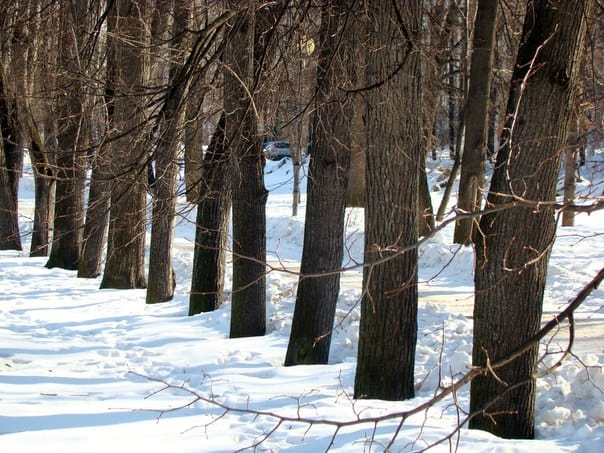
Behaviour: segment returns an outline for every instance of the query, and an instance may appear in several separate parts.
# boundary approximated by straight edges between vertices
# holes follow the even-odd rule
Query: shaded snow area
[[[382,451],[398,430],[401,418],[394,418],[375,425],[359,423],[341,428],[334,438],[334,425],[279,421],[270,413],[285,417],[345,421],[407,411],[429,401],[437,392],[467,371],[471,360],[472,330],[472,249],[452,246],[452,227],[447,227],[421,246],[420,254],[420,305],[416,368],[416,398],[406,402],[353,401],[352,396],[358,336],[361,271],[354,265],[362,260],[364,220],[360,208],[347,211],[347,242],[345,266],[351,268],[343,276],[329,365],[283,367],[295,301],[296,275],[280,270],[298,268],[303,240],[305,194],[298,217],[291,217],[292,168],[289,160],[266,163],[266,185],[270,192],[267,210],[267,244],[270,255],[267,282],[267,335],[261,338],[229,339],[230,302],[214,312],[187,317],[194,239],[194,209],[181,204],[173,255],[177,279],[175,300],[147,307],[144,290],[99,290],[100,279],[77,279],[74,272],[44,268],[45,259],[28,257],[26,252],[0,252],[0,450],[4,452],[228,452],[261,443],[257,451],[338,452]],[[431,451],[547,452],[570,451],[598,452],[604,449],[604,290],[598,289],[578,311],[576,352],[552,373],[538,380],[536,441],[505,440],[465,427],[453,432],[469,406],[469,386],[452,396],[405,420],[390,451],[417,451],[451,436]],[[598,272],[604,262],[604,212],[576,216],[577,227],[560,229],[551,260],[543,321],[548,321]],[[589,152],[579,189],[583,195],[603,195],[604,152]],[[26,171],[21,184],[21,225],[25,243],[30,237],[34,191],[31,172]],[[554,364],[567,341],[567,327],[562,325],[557,335],[541,347],[546,354],[540,368]],[[438,161],[428,160],[430,187],[437,188],[449,163],[444,152]],[[432,192],[436,209],[443,190]],[[230,288],[230,273],[225,286]]]

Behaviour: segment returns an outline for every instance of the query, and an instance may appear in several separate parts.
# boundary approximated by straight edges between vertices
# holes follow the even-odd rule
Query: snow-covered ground
[[[230,303],[213,313],[187,317],[194,235],[194,212],[183,204],[176,231],[174,258],[177,279],[176,298],[171,302],[147,306],[143,290],[99,290],[100,279],[77,279],[74,272],[44,268],[45,258],[29,258],[25,252],[0,252],[0,450],[7,452],[118,452],[125,451],[166,452],[229,452],[256,444],[279,423],[275,417],[244,412],[246,408],[286,416],[346,421],[408,410],[430,400],[439,389],[461,375],[470,366],[472,322],[467,316],[472,294],[472,250],[451,245],[452,229],[446,228],[421,247],[419,331],[416,362],[416,399],[403,402],[355,401],[351,399],[358,337],[360,272],[352,269],[344,277],[329,365],[283,367],[295,298],[296,277],[278,270],[281,263],[293,268],[299,263],[303,239],[304,195],[299,216],[291,217],[292,165],[288,161],[267,163],[266,186],[270,190],[266,237],[272,268],[267,277],[268,333],[262,338],[228,339]],[[583,336],[573,356],[553,373],[538,380],[536,441],[503,440],[465,427],[433,451],[551,452],[562,451],[604,451],[604,290],[593,293],[576,315]],[[552,256],[545,302],[544,323],[598,272],[604,262],[604,212],[577,216],[577,227],[561,229]],[[406,420],[391,451],[416,451],[445,438],[453,431],[469,404],[468,387],[428,410]],[[329,448],[335,427],[321,424],[310,426],[290,421],[283,422],[257,449],[261,451],[318,452]],[[341,429],[333,441],[331,452],[382,451],[397,429],[399,417],[374,425],[361,423]],[[350,209],[347,214],[347,267],[361,260],[363,240],[363,210]],[[582,193],[603,194],[604,153],[590,152],[581,185]],[[24,241],[28,242],[34,193],[31,172],[26,172],[21,184],[20,203]],[[443,158],[429,163],[431,186],[435,186],[449,162]],[[562,328],[547,350],[564,347],[567,332]],[[207,398],[241,411],[228,411],[207,402]],[[433,193],[435,208],[440,201],[440,191]],[[553,363],[555,356],[548,356],[543,366]]]

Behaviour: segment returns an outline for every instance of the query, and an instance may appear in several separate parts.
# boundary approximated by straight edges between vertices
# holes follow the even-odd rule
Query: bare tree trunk
[[[429,14],[426,15],[430,19],[426,46],[430,48],[430,53],[422,53],[422,66],[423,70],[422,77],[422,142],[421,147],[423,154],[420,159],[419,174],[419,191],[418,208],[419,236],[427,236],[435,227],[435,218],[426,171],[425,162],[426,155],[430,150],[434,152],[435,148],[433,132],[435,128],[436,114],[438,110],[439,99],[443,75],[446,71],[448,61],[451,57],[449,43],[456,27],[455,23],[457,12],[447,1],[440,0],[431,2]]]
[[[108,150],[106,144],[102,144],[95,157],[93,163],[88,198],[88,203],[83,235],[82,251],[77,274],[79,278],[94,278],[101,274],[103,253],[106,244],[110,204],[110,179],[106,173],[108,169],[105,155]]]
[[[222,304],[224,296],[224,285],[227,239],[232,199],[232,183],[231,176],[233,169],[232,148],[225,145],[225,112],[223,111],[202,161],[202,165],[196,176],[191,185],[187,185],[187,192],[193,189],[198,201],[197,208],[195,244],[190,300],[189,298],[189,315],[216,310]],[[203,157],[199,147],[197,160]],[[225,94],[230,92],[227,84]],[[226,34],[225,39],[229,39],[231,34]],[[188,108],[194,104],[190,102]]]
[[[436,219],[439,223],[443,220],[445,216],[448,203],[457,177],[461,166],[461,156],[458,148],[455,152],[453,165],[450,171],[449,177],[446,184],[442,199],[437,212]]]
[[[578,170],[579,166],[578,158],[583,150],[583,146],[578,118],[575,119],[576,124],[575,129],[571,135],[568,146],[564,155],[564,192],[563,197],[565,203],[573,203],[576,197],[576,185],[579,174]],[[574,226],[575,220],[575,211],[571,209],[565,209],[562,215],[562,226]]]
[[[225,147],[224,138],[225,119],[223,114],[220,119],[204,158],[203,163],[200,188],[200,199],[197,207],[196,230],[191,292],[189,304],[189,316],[215,310],[222,304],[224,293],[224,283],[227,237],[229,225],[231,202],[231,181],[229,177],[232,161],[227,153],[231,150]]]
[[[417,248],[412,248],[403,254],[397,253],[397,249],[415,244],[418,236],[417,231],[418,169],[421,153],[419,36],[421,25],[421,0],[409,0],[387,3],[367,2],[367,20],[368,34],[367,83],[371,88],[366,91],[368,136],[365,223],[365,262],[363,286],[366,290],[362,298],[358,356],[354,389],[354,398],[374,398],[392,400],[411,398],[414,394],[414,370],[417,329]]]
[[[31,119],[30,128],[30,132],[32,136],[30,156],[34,173],[35,197],[35,205],[34,218],[30,250],[30,256],[35,257],[47,256],[49,251],[49,236],[50,223],[52,216],[52,207],[54,203],[54,189],[55,181],[53,167],[54,169],[54,151],[56,148],[56,138],[53,124],[51,120],[47,119],[46,123],[45,144],[33,124],[33,119]]]
[[[291,141],[290,148],[291,158],[293,166],[293,191],[292,212],[292,216],[297,216],[298,212],[298,207],[301,201],[300,180],[300,171],[302,163],[302,151],[301,147],[302,137],[302,127],[303,117],[298,118],[294,127],[293,128],[293,140]],[[301,80],[297,83],[301,91]],[[300,73],[302,72],[302,68],[300,66]],[[301,98],[300,94],[297,98]],[[297,104],[301,104],[299,100]]]
[[[8,98],[14,100],[12,120],[15,135],[12,139],[18,148],[23,149],[28,146],[35,180],[35,206],[33,228],[30,247],[30,256],[44,256],[48,255],[49,220],[52,215],[54,188],[54,153],[56,149],[56,138],[54,126],[47,115],[42,121],[36,120],[35,114],[51,110],[33,92],[39,75],[44,73],[48,66],[54,64],[54,55],[47,55],[42,63],[37,55],[39,51],[41,21],[40,6],[39,2],[3,2],[3,19],[7,21],[5,30],[10,30],[11,37],[2,43],[2,60],[10,59],[10,65],[3,67],[3,71],[9,70],[8,75],[11,79],[10,89],[6,84],[3,88],[12,92]],[[41,134],[38,128],[43,121],[47,130],[45,134]],[[44,27],[52,28],[56,24],[52,17]],[[17,181],[13,180],[13,193],[15,193]],[[24,17],[30,18],[26,24],[20,19]],[[47,37],[48,43],[53,44],[53,37]],[[15,203],[15,214],[18,207]],[[6,78],[2,81],[7,84]]]
[[[156,177],[153,194],[153,207],[148,280],[146,303],[164,302],[173,299],[175,279],[172,263],[172,251],[174,220],[177,199],[176,184],[178,169],[178,150],[181,129],[184,121],[185,107],[184,102],[190,86],[190,79],[184,75],[189,66],[195,66],[197,60],[194,50],[191,58],[180,68],[173,63],[169,73],[168,93],[159,116],[158,125],[160,133],[154,154]],[[188,13],[184,1],[178,1],[173,8],[174,19],[171,44],[173,56],[172,61],[182,60],[182,51],[187,23]]]
[[[499,116],[499,103],[498,99],[497,88],[491,83],[490,103],[488,117],[487,144],[487,157],[489,160],[494,161],[497,151],[498,146],[497,141],[498,122]],[[493,63],[497,66],[497,60]]]
[[[475,22],[469,85],[464,111],[465,136],[461,167],[461,176],[458,193],[457,208],[465,212],[475,212],[481,208],[482,193],[484,186],[486,151],[486,138],[489,115],[488,109],[491,92],[491,84],[496,27],[498,11],[498,0],[479,0]],[[465,218],[456,222],[454,237],[454,242],[467,245],[472,241],[475,219]]]
[[[117,27],[109,32],[109,46],[115,46],[115,60],[107,62],[109,75],[115,74],[115,79],[109,81],[115,94],[114,107],[115,128],[120,132],[112,143],[112,153],[111,172],[112,177],[110,218],[109,225],[107,258],[101,288],[142,288],[146,286],[144,267],[146,220],[146,200],[147,166],[142,147],[143,129],[143,110],[144,62],[141,39],[144,35],[144,12],[145,2],[134,3],[126,0],[116,0],[112,7],[110,15],[115,15],[113,22]]]
[[[346,199],[346,207],[364,207],[365,197],[365,182],[366,164],[365,160],[366,138],[366,129],[363,114],[365,108],[363,96],[357,96],[353,98],[353,106],[351,138],[351,158]],[[363,51],[362,46],[358,45],[359,52]]]
[[[321,25],[317,74],[316,109],[313,115],[313,143],[308,182],[308,194],[301,271],[290,338],[284,365],[311,364],[324,364],[328,363],[331,336],[340,284],[340,275],[338,271],[342,264],[344,244],[344,223],[352,138],[351,133],[351,122],[353,115],[353,99],[345,94],[354,84],[356,68],[354,39],[352,2],[344,0],[333,0],[321,9]]]
[[[17,141],[17,131],[14,124],[15,116],[14,111],[15,107],[10,105],[5,88],[3,69],[0,64],[0,250],[22,250],[18,219],[18,183],[24,154],[19,149]]]
[[[573,146],[569,146],[564,156],[564,202],[572,203],[576,197],[576,178],[578,165],[577,160],[578,149]],[[562,220],[562,226],[574,226],[575,220],[575,212],[568,209],[563,211]]]
[[[451,7],[456,8],[455,20],[461,20],[462,24],[454,25],[461,28],[460,38],[454,33],[450,36],[454,39],[459,39],[461,48],[459,52],[459,67],[450,64],[450,78],[451,84],[449,96],[449,137],[450,155],[454,160],[441,202],[437,212],[436,220],[440,222],[444,218],[446,209],[461,166],[463,150],[463,139],[465,132],[465,109],[459,107],[460,102],[451,94],[458,92],[457,98],[465,99],[467,92],[466,88],[467,84],[467,65],[468,43],[469,28],[468,19],[468,0],[464,0],[464,7],[457,5]]]
[[[480,366],[499,360],[539,331],[548,262],[555,236],[556,224],[551,202],[555,201],[557,177],[566,145],[580,51],[582,47],[586,19],[594,2],[587,0],[551,2],[546,0],[531,0],[528,5],[521,45],[518,54],[509,95],[507,111],[508,117],[487,202],[489,206],[499,206],[519,200],[522,205],[482,216],[476,246],[473,365]],[[477,415],[470,420],[470,428],[486,430],[504,438],[532,438],[534,434],[535,394],[538,344],[513,362],[497,370],[497,377],[491,373],[479,376],[471,382],[470,412]]]
[[[204,103],[204,95],[193,92],[187,99],[185,118],[184,135],[184,175],[186,195],[187,202],[196,204],[200,201],[203,158],[203,124],[207,119],[201,111]]]
[[[84,70],[81,66],[80,51],[85,48],[86,29],[85,24],[87,10],[85,2],[63,2],[60,8],[60,27],[62,31],[58,39],[59,48],[57,86],[60,93],[56,102],[58,137],[58,145],[56,157],[57,173],[52,245],[46,267],[51,268],[56,267],[73,270],[77,270],[81,251],[84,218],[84,187],[86,163],[86,153],[83,146],[86,136],[83,113],[85,98],[83,87]]]
[[[176,150],[177,144],[174,137],[168,135],[174,135],[168,130],[168,134],[162,138],[158,145],[155,161],[157,176],[154,184],[153,199],[153,211],[150,246],[149,269],[149,283],[147,287],[146,300],[147,304],[167,301],[173,298],[175,284],[175,277],[172,262],[172,251],[174,220],[176,205],[176,179],[178,171],[178,165],[176,159]],[[177,118],[172,121],[166,121],[164,125],[171,127],[171,131],[176,132],[179,122]]]
[[[418,208],[418,234],[420,237],[429,235],[435,228],[435,217],[433,211],[431,198],[425,163],[425,153],[423,152],[419,159],[418,174],[418,200],[417,204]]]
[[[104,102],[102,114],[91,114],[90,125],[91,140],[95,151],[91,163],[92,169],[89,190],[80,263],[78,269],[78,278],[95,278],[101,274],[103,257],[107,241],[111,191],[111,162],[112,144],[106,139],[109,133],[114,130],[115,96],[114,92],[117,67],[110,64],[106,69],[103,98]],[[115,61],[115,46],[110,43],[105,46],[106,59],[110,62]],[[115,30],[115,15],[111,13],[108,17],[108,30]]]
[[[253,109],[254,83],[255,1],[250,0],[240,12],[234,24],[234,32],[229,37],[225,54],[225,90],[226,134],[227,146],[231,147],[232,156],[235,160],[233,170],[233,286],[230,334],[231,338],[264,335],[266,328],[266,208],[267,192],[264,186],[264,158],[255,115]]]

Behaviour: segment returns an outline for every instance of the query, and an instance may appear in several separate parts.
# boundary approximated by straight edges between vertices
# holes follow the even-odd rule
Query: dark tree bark
[[[106,68],[104,91],[103,95],[104,103],[104,112],[96,121],[94,131],[95,152],[91,160],[92,171],[91,173],[81,255],[78,271],[78,278],[95,278],[100,275],[102,270],[103,256],[107,242],[111,192],[111,165],[112,145],[110,141],[104,139],[99,141],[99,137],[107,137],[110,131],[114,131],[115,123],[115,89],[117,81],[117,65],[109,64]],[[110,39],[106,47],[106,57],[108,62],[114,62],[116,58],[114,41]],[[107,25],[108,30],[116,30],[116,14],[108,14]],[[96,120],[90,120],[92,124]]]
[[[435,228],[435,218],[432,206],[432,203],[425,163],[426,156],[424,151],[420,157],[418,172],[418,200],[417,204],[418,208],[418,235],[421,237],[429,235]]]
[[[2,145],[0,149],[0,233],[0,250],[22,250],[18,222],[18,213],[16,201],[10,188],[9,179],[9,173],[6,156]]]
[[[233,286],[230,334],[231,338],[264,335],[266,328],[266,217],[265,208],[267,197],[267,192],[264,186],[264,158],[257,126],[257,119],[252,107],[254,91],[254,67],[255,1],[250,1],[239,13],[233,25],[234,32],[230,35],[225,53],[225,76],[226,146],[230,147],[234,159],[232,199],[233,205]]]
[[[365,123],[363,118],[364,108],[364,100],[362,96],[355,96],[353,100],[353,111],[351,133],[351,151],[348,184],[346,196],[346,207],[364,207],[365,199],[365,179],[366,165],[365,154],[366,142]],[[363,51],[363,47],[359,45],[357,47],[359,53]]]
[[[184,145],[184,178],[186,193],[186,199],[188,203],[196,204],[200,202],[201,184],[203,160],[203,154],[202,149],[204,141],[203,124],[208,120],[203,113],[203,108],[205,96],[203,92],[199,93],[194,91],[186,100],[186,108],[183,147]]]
[[[316,109],[313,116],[313,144],[308,181],[308,195],[301,269],[291,333],[284,365],[311,364],[324,364],[328,362],[331,336],[340,284],[340,275],[338,271],[342,264],[344,244],[344,224],[348,178],[351,156],[351,121],[353,117],[353,98],[347,94],[355,80],[354,36],[351,6],[354,2],[343,0],[335,0],[322,7],[318,66],[317,70]]]
[[[192,60],[187,61],[183,68],[173,63],[169,73],[168,92],[158,120],[159,135],[154,154],[156,177],[153,193],[153,207],[148,280],[146,303],[154,303],[167,301],[173,298],[175,283],[172,262],[172,249],[174,220],[176,205],[176,180],[178,172],[178,149],[179,137],[185,113],[184,104],[190,85],[190,78],[185,76],[189,66],[198,63],[192,51]],[[188,12],[183,1],[179,1],[173,6],[173,11],[163,14],[174,14],[171,43],[173,56],[173,61],[178,61],[184,41]],[[166,8],[169,2],[161,2]]]
[[[33,116],[26,106],[22,112],[28,128],[28,134],[31,139],[30,157],[34,173],[35,199],[34,219],[30,249],[30,256],[35,257],[48,256],[49,249],[50,225],[52,214],[52,207],[54,203],[55,169],[54,157],[57,144],[55,127],[52,119],[46,118],[45,124],[44,142],[33,121]]]
[[[115,15],[115,31],[109,33],[109,46],[115,46],[115,60],[107,62],[109,73],[115,72],[115,84],[112,88],[115,94],[113,115],[118,136],[112,141],[111,172],[111,202],[106,265],[100,288],[142,288],[146,286],[144,270],[145,235],[146,229],[145,208],[147,175],[147,166],[142,147],[143,127],[143,113],[144,59],[140,41],[144,31],[144,2],[133,3],[126,0],[116,0],[109,15]]]
[[[465,133],[461,167],[461,176],[458,193],[457,208],[465,212],[475,212],[481,208],[481,199],[484,186],[486,151],[486,139],[489,115],[488,109],[490,100],[496,25],[498,10],[498,0],[479,0],[475,22],[469,85],[464,114]],[[470,217],[456,221],[454,239],[455,243],[467,245],[472,241],[475,220]]]
[[[570,135],[569,142],[564,157],[564,193],[563,195],[565,203],[573,203],[576,198],[576,184],[579,177],[579,161],[581,153],[586,151],[583,148],[583,139],[580,132],[578,119],[576,117],[574,121],[576,124],[574,130]],[[571,209],[565,209],[562,214],[562,226],[574,226],[575,220],[575,211]]]
[[[4,24],[3,33],[8,33],[11,37],[1,42],[3,70],[9,71],[2,74],[10,78],[10,85],[3,88],[12,94],[8,97],[13,105],[14,142],[19,150],[29,149],[35,184],[35,205],[30,247],[30,255],[38,257],[48,255],[50,220],[52,213],[55,181],[54,177],[56,142],[56,129],[53,118],[48,114],[51,110],[41,97],[35,95],[34,88],[36,78],[48,75],[47,69],[51,66],[55,68],[55,56],[51,53],[40,59],[39,53],[44,49],[39,45],[42,34],[50,47],[56,47],[56,42],[51,34],[42,32],[48,28],[54,30],[58,27],[52,15],[43,26],[41,16],[36,12],[39,5],[35,2],[3,2],[2,20]],[[3,82],[9,85],[9,81],[6,77]],[[25,23],[21,18],[29,18]],[[10,65],[5,65],[10,59]]]
[[[76,271],[79,263],[84,221],[84,188],[86,161],[86,153],[83,145],[85,138],[83,109],[84,105],[83,75],[80,51],[85,48],[86,31],[85,24],[87,10],[85,2],[78,1],[68,2],[61,2],[60,13],[60,26],[58,68],[56,109],[57,115],[58,145],[56,155],[56,187],[52,243],[49,258],[46,264],[47,269],[57,267]]]
[[[525,19],[521,46],[518,53],[508,101],[507,120],[487,202],[490,207],[520,200],[520,206],[482,216],[476,249],[473,366],[484,366],[487,362],[499,360],[539,331],[547,266],[556,230],[555,218],[551,202],[555,201],[557,176],[567,140],[579,53],[582,46],[586,17],[593,2],[589,0],[579,0],[575,2],[535,0],[529,2]],[[470,428],[486,430],[504,438],[533,438],[534,430],[537,345],[512,363],[497,370],[497,376],[489,374],[478,377],[471,382],[471,412],[477,414],[470,422]],[[538,208],[530,203],[542,203]]]
[[[108,150],[106,144],[101,144],[93,161],[86,215],[83,234],[82,251],[77,273],[78,278],[95,278],[101,274],[103,254],[106,245],[110,203],[110,179],[107,173],[106,154]]]
[[[18,219],[18,185],[23,159],[23,154],[17,143],[18,132],[15,126],[15,108],[14,103],[9,101],[5,88],[3,72],[0,68],[0,250],[22,250]]]
[[[158,147],[155,159],[157,178],[154,184],[153,197],[153,211],[150,246],[149,269],[149,283],[147,287],[146,300],[148,304],[168,301],[173,298],[175,286],[175,276],[172,264],[172,250],[174,219],[176,204],[176,179],[178,172],[178,164],[176,158],[176,143],[174,137],[164,136]],[[172,131],[176,131],[178,120],[164,122],[167,125],[172,122]],[[171,149],[168,149],[168,142],[172,142]],[[165,144],[161,143],[165,140]]]
[[[418,161],[423,154],[420,150],[420,117],[419,38],[421,18],[421,0],[387,2],[387,4],[368,2],[367,23],[370,38],[367,65],[366,117],[368,134],[365,227],[365,266],[362,285],[366,290],[362,298],[358,357],[354,389],[354,397],[393,400],[411,398],[414,394],[414,365],[417,328],[417,249],[413,247],[405,253],[397,253],[398,249],[416,244],[417,238]]]
[[[223,113],[204,157],[200,185],[200,199],[197,207],[196,230],[191,291],[189,303],[189,315],[216,310],[222,303],[224,295],[224,283],[227,237],[229,225],[231,202],[231,188],[230,171],[232,162],[228,154],[230,150],[225,147],[224,136],[225,118]]]

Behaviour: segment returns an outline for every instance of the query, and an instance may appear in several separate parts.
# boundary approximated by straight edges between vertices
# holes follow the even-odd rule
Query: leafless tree
[[[567,140],[580,54],[586,22],[585,17],[594,3],[588,0],[574,3],[559,2],[556,6],[546,1],[536,0],[529,3],[508,101],[507,120],[487,202],[490,207],[518,199],[547,204],[541,209],[521,207],[485,215],[481,218],[476,247],[473,366],[481,366],[499,360],[539,331],[547,268],[556,230],[556,222],[551,204],[555,200],[557,176]],[[518,359],[494,373],[477,377],[471,385],[471,411],[481,413],[470,421],[470,428],[484,429],[503,437],[533,438],[534,432],[535,386],[534,376],[538,349],[536,344]],[[503,393],[503,397],[492,403],[493,398]],[[553,98],[556,102],[543,102]]]

